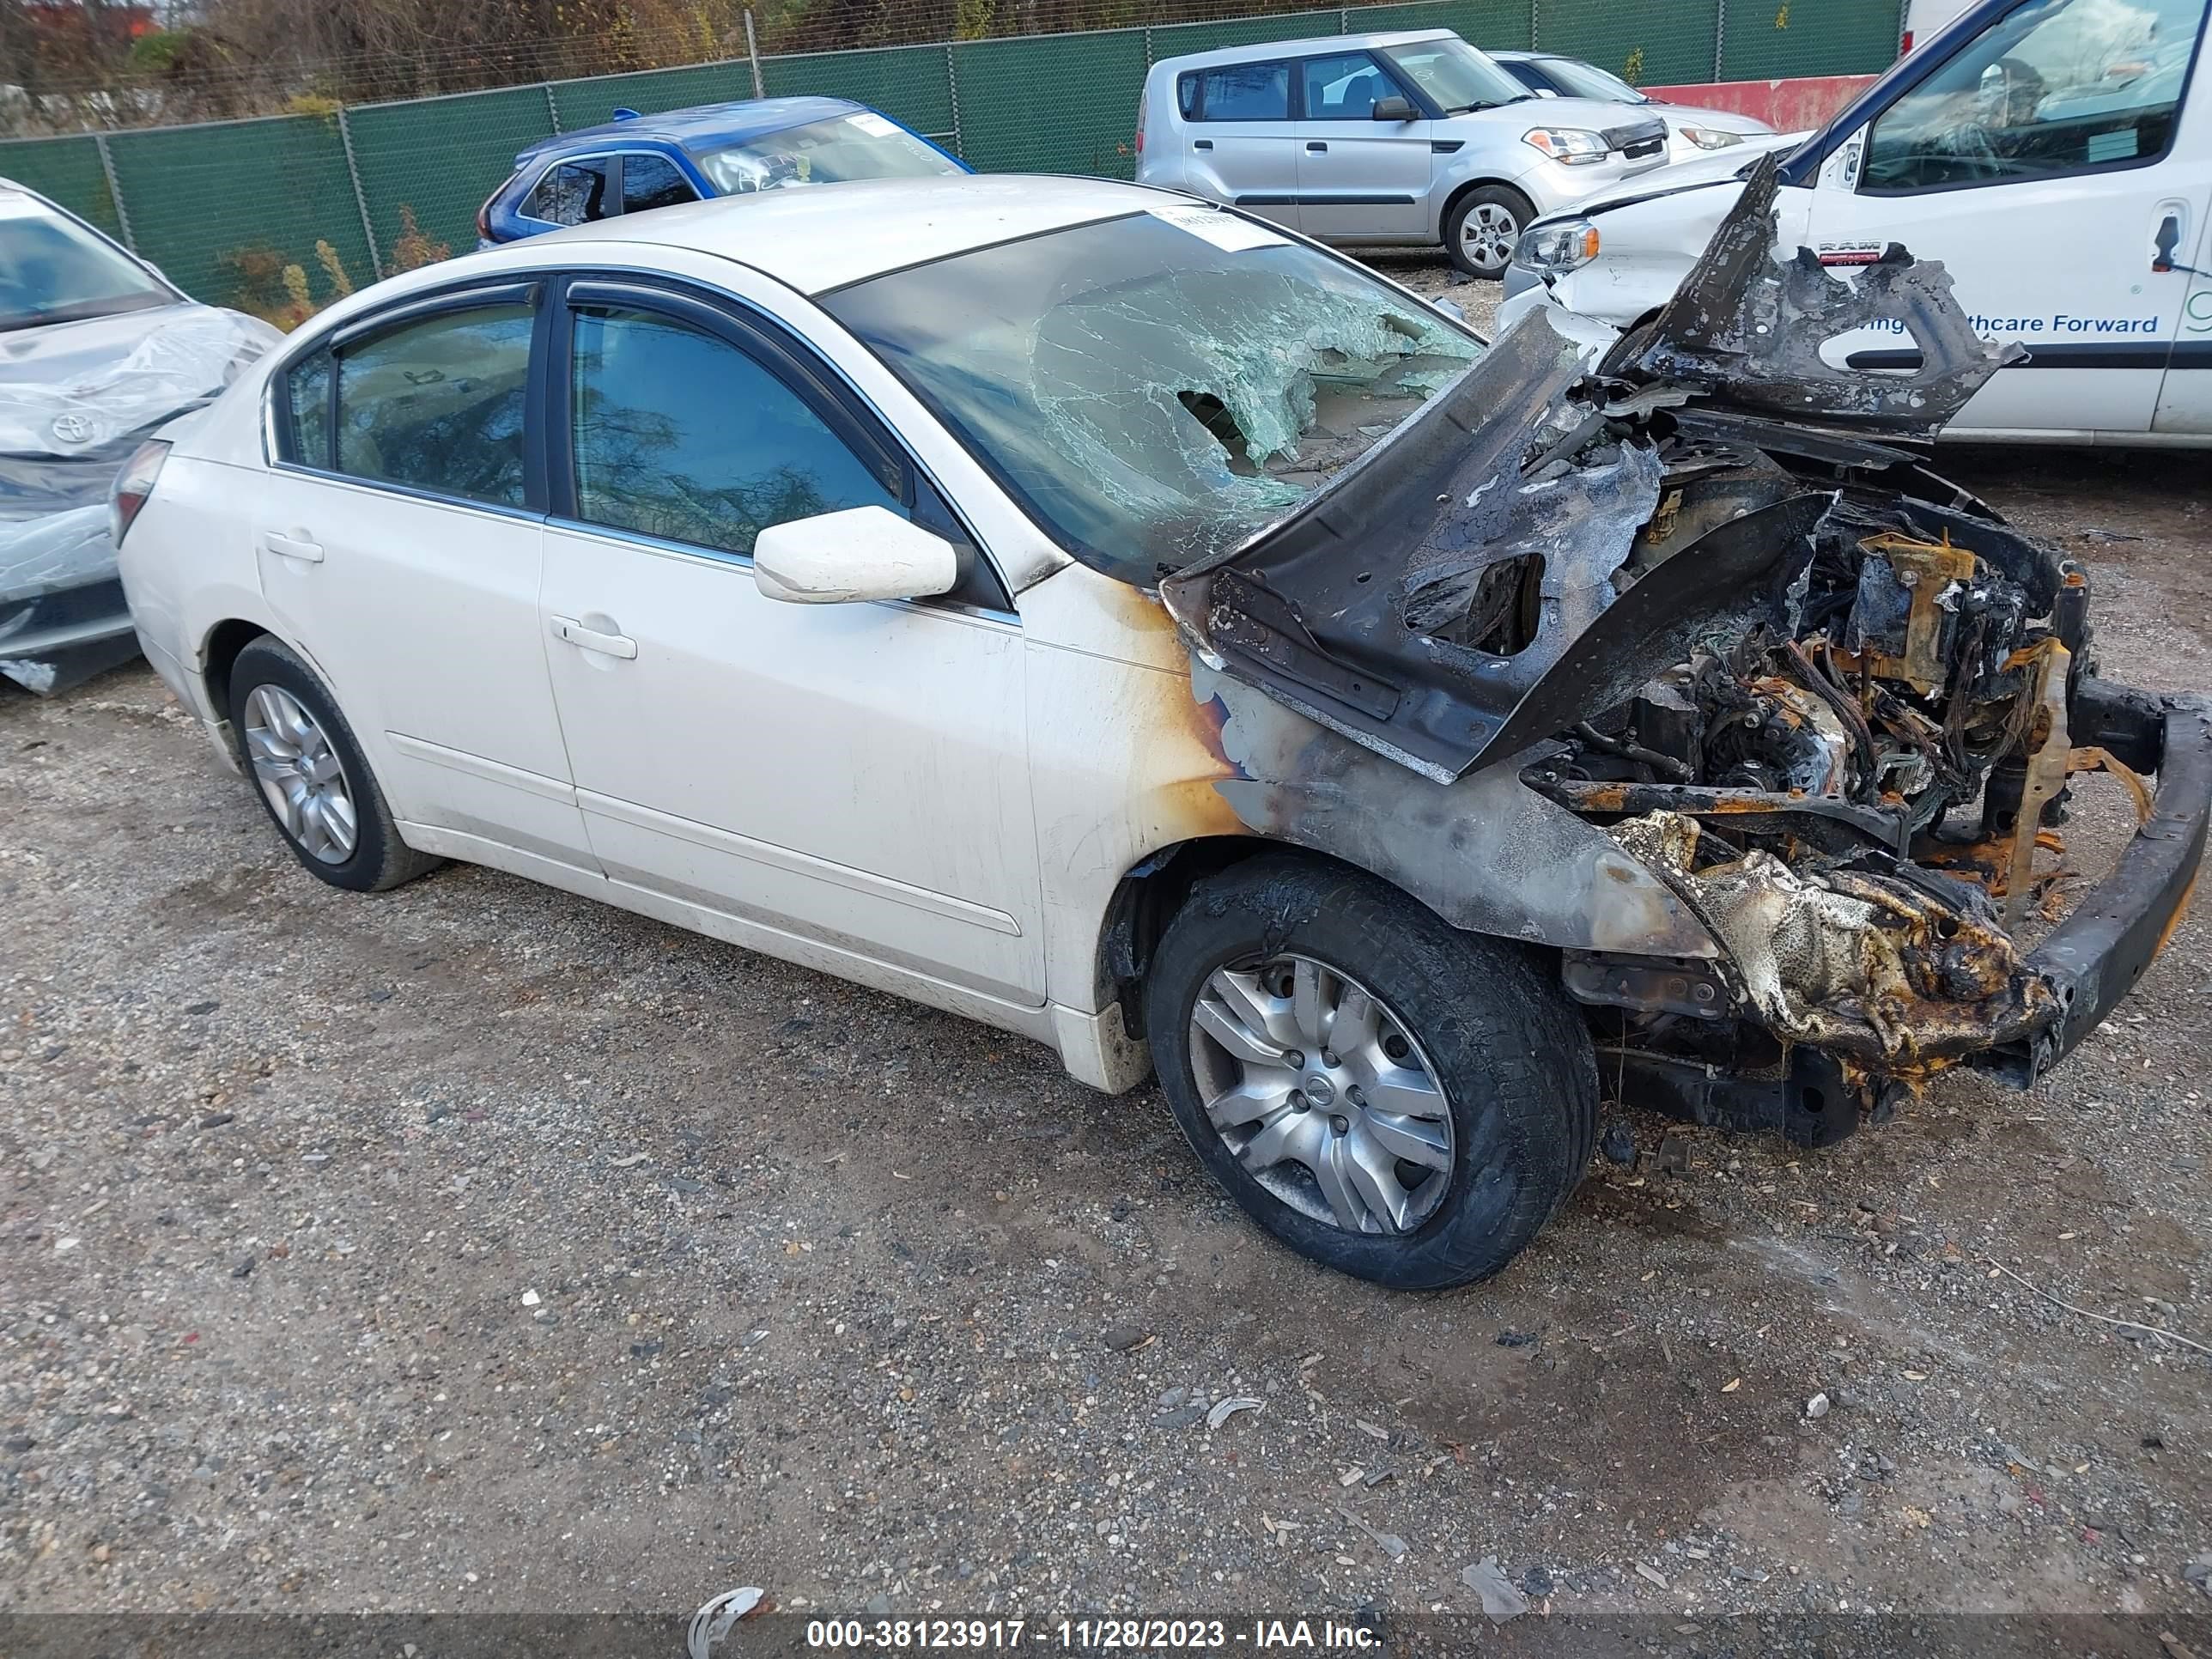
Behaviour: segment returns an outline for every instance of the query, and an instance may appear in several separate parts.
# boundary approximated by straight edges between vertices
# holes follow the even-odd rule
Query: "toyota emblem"
[[[51,429],[54,437],[62,442],[72,445],[82,445],[92,441],[97,430],[93,421],[85,416],[71,413],[58,416],[52,422]]]

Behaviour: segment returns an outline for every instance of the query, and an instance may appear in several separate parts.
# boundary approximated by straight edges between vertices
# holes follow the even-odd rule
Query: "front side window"
[[[1236,216],[1186,204],[1054,231],[890,273],[827,295],[821,302],[908,385],[1060,545],[1140,586],[1279,521],[1451,382],[1486,349],[1473,334],[1343,258],[1290,240]]]
[[[2207,0],[2027,0],[1972,37],[1874,122],[1859,188],[1866,194],[1896,194],[2075,174],[2142,164],[2169,149]]]
[[[443,313],[372,337],[340,355],[337,468],[343,474],[483,503],[519,507],[524,505],[524,421],[533,316],[530,307],[507,303]]]
[[[676,165],[665,156],[647,153],[634,153],[624,156],[623,173],[623,210],[627,214],[688,203],[697,199],[696,191]]]
[[[122,250],[40,202],[0,187],[0,332],[180,303],[179,299]]]
[[[1285,62],[1227,65],[1202,71],[1200,118],[1206,121],[1287,121],[1290,115],[1290,67]]]
[[[557,225],[571,226],[610,217],[616,210],[611,185],[613,158],[599,157],[557,165],[532,190],[520,210],[526,217]]]
[[[1446,115],[1479,111],[1532,98],[1532,94],[1499,64],[1454,35],[1387,49],[1382,55]]]
[[[1403,96],[1396,84],[1370,55],[1364,52],[1307,61],[1302,64],[1305,117],[1310,119],[1371,119],[1375,105],[1384,98]]]
[[[609,307],[582,310],[574,319],[572,360],[572,456],[578,518],[586,522],[738,554],[750,554],[759,531],[776,524],[869,504],[900,510],[899,477],[888,463],[867,465],[777,375],[729,341],[653,312]]]
[[[696,157],[716,191],[728,194],[863,179],[952,176],[963,172],[959,165],[923,140],[884,117],[870,111],[860,111],[750,138]]]

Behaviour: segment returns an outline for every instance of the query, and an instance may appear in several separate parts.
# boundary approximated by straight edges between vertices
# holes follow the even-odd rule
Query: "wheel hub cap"
[[[246,701],[245,746],[255,778],[283,828],[308,854],[325,863],[340,864],[352,856],[358,842],[357,817],[344,770],[326,734],[296,697],[278,685],[257,686]]]
[[[1411,1231],[1432,1214],[1450,1186],[1454,1136],[1446,1098],[1431,1067],[1395,1013],[1357,981],[1310,957],[1285,955],[1222,968],[1209,978],[1193,1011],[1190,1041],[1194,1072],[1209,1120],[1246,1170],[1274,1195],[1308,1215],[1351,1232],[1389,1234]]]

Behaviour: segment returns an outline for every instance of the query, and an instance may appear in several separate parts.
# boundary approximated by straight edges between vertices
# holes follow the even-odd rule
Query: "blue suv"
[[[799,96],[720,103],[644,116],[624,109],[608,125],[557,135],[520,153],[514,173],[485,203],[478,216],[479,246],[490,246],[562,227],[709,198],[856,179],[951,175],[973,170],[920,136],[864,105],[837,98]]]

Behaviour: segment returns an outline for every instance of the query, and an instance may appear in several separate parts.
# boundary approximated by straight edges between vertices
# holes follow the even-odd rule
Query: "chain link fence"
[[[0,174],[41,191],[118,237],[198,299],[254,313],[287,327],[356,286],[474,247],[477,207],[508,173],[519,149],[556,133],[601,124],[619,106],[649,112],[753,96],[755,63],[744,59],[227,122],[0,142]],[[1132,129],[1143,76],[1152,61],[1214,47],[1380,29],[1449,27],[1480,47],[1559,51],[1648,84],[1875,72],[1897,55],[1900,0],[1676,0],[1630,6],[1619,0],[1405,0],[1271,15],[763,57],[757,64],[765,92],[847,96],[879,109],[981,169],[1132,176]]]

